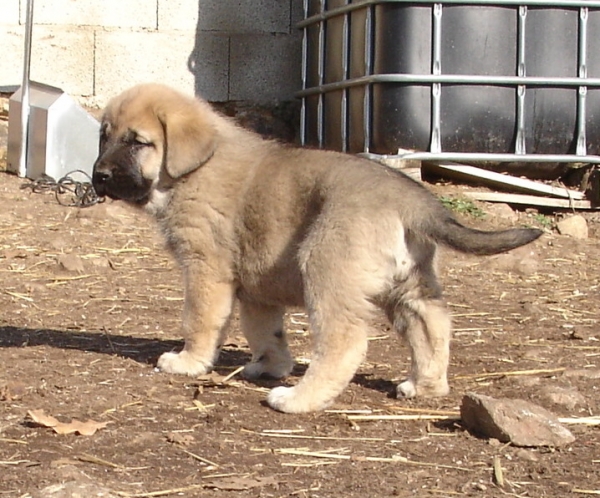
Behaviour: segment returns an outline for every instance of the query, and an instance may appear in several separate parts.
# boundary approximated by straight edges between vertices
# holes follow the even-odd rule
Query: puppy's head
[[[105,109],[100,132],[99,155],[94,165],[93,185],[98,195],[142,205],[147,202],[153,189],[159,185],[171,183],[201,166],[212,157],[215,147],[216,132],[212,121],[213,115],[207,103],[183,95],[168,87],[156,84],[145,84],[133,87],[113,99]]]

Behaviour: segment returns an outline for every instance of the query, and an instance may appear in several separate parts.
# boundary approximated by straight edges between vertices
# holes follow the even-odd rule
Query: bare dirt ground
[[[395,385],[406,373],[408,352],[385,323],[374,323],[368,358],[348,389],[328,412],[305,415],[284,415],[264,405],[265,393],[278,382],[249,383],[236,376],[225,378],[250,358],[236,321],[214,374],[197,379],[162,374],[153,367],[160,353],[181,347],[178,328],[182,297],[179,273],[148,218],[119,203],[106,203],[83,209],[61,206],[52,194],[35,194],[19,187],[26,181],[1,173],[0,186],[0,497],[149,496],[273,497],[502,496],[558,497],[600,494],[600,428],[581,424],[568,425],[577,440],[566,447],[523,449],[478,437],[463,429],[458,412],[462,396],[468,392],[531,400],[566,418],[600,415],[598,388],[600,384],[600,242],[597,218],[590,214],[591,238],[580,241],[549,231],[529,249],[498,257],[476,258],[443,251],[440,269],[455,327],[450,371],[451,395],[440,399],[396,400],[392,395]],[[291,310],[288,319],[290,342],[299,364],[285,384],[297,383],[309,357],[309,330],[302,310]],[[27,412],[39,409],[63,422],[93,420],[105,424],[93,435],[61,434],[33,422]],[[542,218],[520,212],[518,220],[510,222],[495,214],[466,222],[481,227],[538,223]],[[432,420],[349,420],[354,413],[376,415],[427,415]],[[497,458],[503,470],[503,487],[494,482],[492,462]],[[437,186],[439,194],[456,193],[461,188]],[[557,404],[555,392],[571,395]]]

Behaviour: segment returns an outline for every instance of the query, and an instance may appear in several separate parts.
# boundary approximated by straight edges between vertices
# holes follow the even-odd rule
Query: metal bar
[[[515,153],[521,155],[526,153],[525,111],[526,85],[517,85],[517,132],[515,146]],[[526,26],[527,6],[520,6],[518,14],[518,37],[517,41],[518,47],[518,57],[517,76],[521,78],[526,77]]]
[[[600,164],[600,156],[596,155],[585,155],[583,156],[571,154],[529,154],[525,155],[497,153],[458,153],[444,152],[440,153],[424,152],[408,152],[395,155],[382,155],[367,153],[361,153],[362,156],[377,160],[388,159],[425,160],[466,162],[475,161],[514,162],[547,162],[570,163],[577,162],[595,164]]]
[[[28,146],[29,130],[30,104],[29,100],[30,88],[30,74],[33,15],[34,0],[27,0],[24,42],[24,60],[23,75],[21,91],[21,145],[19,157],[18,176],[25,177],[27,172],[27,164],[29,148]]]
[[[325,19],[319,25],[318,46],[319,44],[318,65],[318,76],[319,86],[323,87],[325,62]],[[318,141],[319,147],[323,147],[324,137],[324,104],[323,93],[319,93],[317,109],[317,121],[318,119],[317,127]],[[321,2],[321,12],[325,7],[325,2]]]
[[[587,87],[582,85],[578,91],[577,114],[577,130],[576,155],[586,155],[587,151],[586,134],[586,121]],[[578,76],[585,79],[587,75],[587,47],[588,7],[581,7],[579,15],[579,33],[578,56]]]
[[[594,0],[492,0],[439,0],[437,3],[445,4],[505,6],[519,6],[524,5],[532,7],[538,6],[549,7],[566,7],[577,8],[581,7],[596,8],[600,8],[600,1]],[[389,3],[424,4],[432,4],[432,0],[357,0],[351,4],[331,9],[312,16],[300,22],[295,25],[299,28],[322,21],[356,10],[369,6],[380,4]]]
[[[308,26],[303,28],[302,49],[302,66],[301,71],[302,85],[302,89],[306,91],[307,85],[308,57]],[[307,106],[306,97],[301,99],[300,128],[300,141],[301,145],[306,145],[306,135],[307,119],[306,121]],[[303,0],[304,17],[308,17],[309,0]]]
[[[373,31],[372,27],[374,14],[372,5],[366,10],[365,23],[365,69],[366,73],[365,78],[372,78],[373,62],[372,39]],[[370,148],[371,138],[371,88],[369,85],[365,85],[365,93],[363,99],[363,124],[364,144],[363,151],[368,152]]]
[[[343,22],[342,47],[342,63],[343,81],[347,80],[349,76],[350,41],[349,18],[349,14],[345,14]],[[341,107],[341,131],[342,151],[345,152],[348,150],[348,88],[342,90]],[[350,0],[346,0],[347,4]]]
[[[324,84],[301,91],[295,94],[300,97],[333,91],[341,89],[376,83],[398,83],[402,84],[421,83],[429,84],[442,83],[473,85],[508,86],[516,86],[520,85],[531,86],[543,86],[550,85],[558,87],[578,87],[582,86],[600,88],[600,78],[556,77],[547,77],[527,76],[523,77],[513,76],[490,76],[447,74],[436,75],[428,74],[412,74],[391,73],[385,74],[372,75],[346,80],[348,81]]]
[[[430,148],[431,152],[437,153],[442,151],[441,144],[441,84],[437,82],[432,85],[431,96],[432,101],[431,120],[431,135]],[[435,77],[441,75],[441,63],[442,13],[442,5],[439,3],[435,3],[433,8],[432,31],[432,73]]]

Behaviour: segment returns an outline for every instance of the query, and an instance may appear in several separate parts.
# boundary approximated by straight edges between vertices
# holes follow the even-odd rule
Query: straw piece
[[[462,467],[439,464],[427,462],[412,461],[404,457],[397,455],[389,457],[360,456],[336,453],[332,453],[328,451],[315,452],[311,451],[294,449],[281,448],[275,450],[275,453],[291,455],[340,460],[365,461],[372,462],[399,463],[416,466],[421,466],[459,470],[467,472],[472,472],[472,469]]]
[[[571,424],[575,425],[576,424],[589,425],[593,426],[600,425],[600,416],[595,416],[591,417],[560,418],[558,419],[560,423],[567,424]]]
[[[135,467],[129,467],[111,462],[102,459],[88,454],[81,454],[75,458],[82,462],[91,463],[108,467],[123,470],[129,471],[138,470],[143,470],[151,468],[147,466]]]
[[[533,375],[563,372],[567,369],[564,366],[559,368],[549,369],[537,369],[529,370],[513,371],[493,372],[477,374],[454,376],[452,380],[475,379],[481,379],[502,376],[510,376]]]
[[[342,441],[383,442],[387,440],[383,438],[377,438],[359,437],[355,438],[349,437],[321,436],[311,436],[296,434],[292,434],[270,433],[263,432],[255,434],[266,437],[277,438],[297,439],[314,440]]]
[[[425,414],[430,415],[438,415],[459,416],[459,411],[447,410],[426,409],[398,406],[388,406],[387,409],[394,411],[403,411],[411,413]]]
[[[217,468],[220,466],[218,464],[200,456],[184,449],[185,448],[180,448],[183,452],[187,454],[193,458],[201,462],[214,467]]]
[[[459,417],[456,415],[427,415],[423,414],[421,415],[348,415],[347,419],[351,421],[367,421],[390,420],[403,420],[407,421],[430,420],[438,421],[441,420],[453,420]]]
[[[498,486],[503,487],[504,483],[503,470],[501,465],[500,458],[496,455],[493,459],[493,469],[494,481]]]
[[[201,489],[205,486],[200,484],[179,488],[175,488],[152,492],[132,493],[115,491],[117,492],[113,492],[119,496],[127,498],[148,498],[164,496],[183,493],[199,489]]]
[[[34,299],[30,297],[23,294],[18,293],[9,291],[5,291],[5,293],[13,297],[24,300],[29,302],[33,302],[35,300]]]
[[[222,383],[226,383],[227,382],[232,378],[242,371],[244,368],[244,366],[242,366],[236,369],[221,380]]]
[[[29,442],[19,440],[4,438],[0,438],[0,442],[12,443],[19,444],[27,445],[28,443]]]

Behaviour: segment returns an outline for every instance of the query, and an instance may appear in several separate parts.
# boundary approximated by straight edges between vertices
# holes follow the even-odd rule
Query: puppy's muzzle
[[[92,179],[92,184],[98,196],[103,197],[107,195],[107,184],[111,181],[112,177],[112,172],[108,169],[104,169],[98,168],[95,164]]]

